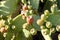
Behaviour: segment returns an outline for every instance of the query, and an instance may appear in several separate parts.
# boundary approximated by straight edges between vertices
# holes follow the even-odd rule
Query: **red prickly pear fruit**
[[[28,24],[32,24],[34,20],[33,16],[28,16],[27,18],[27,22]]]

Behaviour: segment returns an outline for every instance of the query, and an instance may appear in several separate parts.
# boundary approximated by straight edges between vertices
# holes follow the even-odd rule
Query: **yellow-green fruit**
[[[44,2],[44,0],[39,0],[42,2]]]
[[[36,29],[32,28],[30,31],[30,32],[32,35],[36,35],[37,33]]]
[[[46,35],[50,33],[48,29],[42,29],[42,34],[45,34]]]
[[[56,30],[60,32],[60,25],[57,25],[56,28]]]
[[[53,4],[52,8],[51,6],[51,11],[53,14],[57,12],[58,8],[57,10],[57,5],[55,4]]]
[[[45,26],[40,26],[41,29],[45,29]]]
[[[60,33],[58,36],[58,40],[60,40]]]
[[[26,24],[23,24],[22,28],[23,26],[23,29],[28,29],[29,26],[28,23],[24,23]]]
[[[22,3],[26,4],[26,0],[21,0]]]
[[[0,28],[4,26],[5,26],[5,20],[1,19],[3,20],[0,20]]]
[[[38,19],[37,22],[38,25],[41,26],[44,24],[44,20]]]
[[[45,20],[43,19],[45,19],[45,15],[43,13],[41,16],[41,19]]]
[[[32,9],[32,6],[30,5],[28,5],[28,9]]]
[[[46,22],[46,26],[47,28],[51,28],[52,26],[51,22]]]
[[[30,3],[31,5],[30,0],[28,0],[28,4],[30,5]]]
[[[7,33],[3,33],[3,37],[6,37]]]
[[[55,33],[56,32],[55,28],[50,28],[50,33]]]
[[[45,10],[44,13],[47,17],[49,15],[49,11],[47,10]]]
[[[32,14],[33,14],[33,10],[30,10],[29,13]]]
[[[44,20],[48,18],[49,17],[44,15],[46,14],[42,14],[41,16],[41,20]]]

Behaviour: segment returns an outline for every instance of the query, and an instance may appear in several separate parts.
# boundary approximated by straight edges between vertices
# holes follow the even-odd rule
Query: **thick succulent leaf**
[[[33,8],[34,9],[38,9],[39,5],[39,1],[41,0],[30,0],[31,4]]]
[[[33,27],[37,30],[40,31],[40,28],[37,24],[37,19],[41,18],[40,17],[39,15],[33,15],[34,19]]]
[[[23,31],[21,31],[17,33],[15,39],[13,40],[27,40],[24,35]]]
[[[14,25],[15,26],[17,31],[18,31],[22,30],[22,26],[25,22],[26,24],[26,20],[23,20],[21,15],[19,15],[13,19],[12,25]]]
[[[0,15],[5,15],[5,16],[10,14],[13,13],[16,8],[16,7],[18,0],[7,0],[5,1],[1,1],[0,4],[1,2],[0,9]]]
[[[25,29],[20,30],[22,31],[16,32],[16,36],[15,36],[14,40],[32,40],[32,37],[29,31]]]
[[[0,40],[4,40],[4,38],[1,32],[0,34]]]
[[[50,14],[47,20],[51,22],[54,26],[59,25],[60,25],[60,11],[58,14],[58,12],[55,14]]]
[[[13,35],[13,33],[10,29],[9,33],[8,31],[7,34],[5,38],[5,40],[11,40],[11,39]]]

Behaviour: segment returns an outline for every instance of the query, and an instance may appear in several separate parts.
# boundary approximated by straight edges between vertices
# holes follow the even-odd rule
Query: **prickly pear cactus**
[[[60,0],[56,1],[58,0],[3,0],[1,1],[0,2],[0,40],[33,40],[33,37],[31,37],[37,34],[37,31],[40,31],[45,40],[53,40],[51,36],[53,34],[57,31],[60,32],[60,11],[59,6],[60,8],[60,2],[59,4]],[[39,13],[41,12],[38,12],[39,7],[43,7],[39,4],[41,3],[39,2],[44,3],[43,10],[43,12]],[[60,33],[58,36],[58,40],[60,40]],[[40,9],[39,11],[41,11]]]

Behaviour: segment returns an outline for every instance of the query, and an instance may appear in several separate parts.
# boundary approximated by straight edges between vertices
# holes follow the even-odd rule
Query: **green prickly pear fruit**
[[[26,17],[24,14],[22,17],[23,20],[27,18]]]
[[[49,11],[47,10],[45,10],[44,13],[47,17],[49,15]]]
[[[46,22],[46,26],[47,28],[51,28],[52,26],[51,22]]]
[[[56,30],[60,32],[60,25],[57,25],[56,28]]]
[[[30,5],[28,5],[28,9],[31,10],[32,8],[32,6]]]
[[[37,22],[38,25],[41,26],[44,24],[44,20],[38,19]]]
[[[22,29],[28,29],[29,26],[28,23],[24,23],[22,27],[24,28]]]
[[[44,15],[46,14],[42,14],[41,17],[42,20],[45,20],[49,17]]]
[[[45,26],[40,26],[41,29],[45,29]]]
[[[50,28],[50,33],[55,33],[56,32],[55,28]]]
[[[58,36],[58,40],[60,40],[60,33]]]
[[[37,33],[36,29],[32,28],[30,31],[30,32],[32,35],[36,35]]]
[[[24,4],[26,4],[26,0],[22,0],[20,1]]]
[[[45,15],[43,13],[41,16],[42,21],[43,20],[45,20]]]
[[[55,4],[54,3],[52,7],[51,5],[51,11],[53,14],[57,12],[57,5]]]
[[[33,14],[33,10],[30,10],[29,13],[32,14]]]
[[[50,33],[48,29],[42,29],[42,33],[46,35]]]

